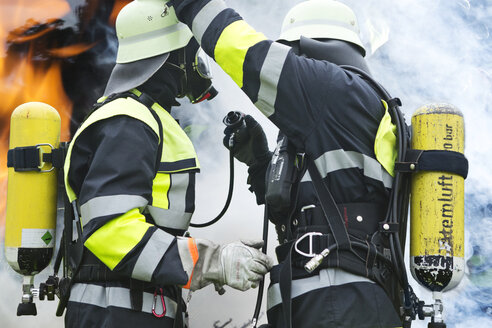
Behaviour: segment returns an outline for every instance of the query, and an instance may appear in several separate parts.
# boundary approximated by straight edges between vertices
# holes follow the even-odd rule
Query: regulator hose
[[[224,206],[220,213],[213,219],[207,222],[203,223],[190,223],[190,226],[196,228],[200,228],[207,227],[219,221],[227,211],[231,201],[233,193],[234,181],[234,158],[232,150],[230,150],[229,153],[229,169],[230,173],[229,182],[229,187],[228,194],[225,205]]]
[[[265,282],[264,279],[260,281],[258,288],[258,294],[252,321],[252,327],[255,328],[257,327],[258,320],[262,302],[262,300],[264,292],[264,286]],[[269,221],[268,218],[268,211],[266,203],[264,206],[264,213],[263,236],[263,245],[261,250],[265,255],[267,252],[268,230]]]
[[[229,182],[229,189],[228,194],[225,205],[219,214],[213,219],[207,222],[203,223],[190,223],[190,227],[199,228],[207,227],[219,221],[226,212],[230,204],[232,197],[233,193],[234,181],[234,158],[233,154],[234,140],[234,133],[233,133],[229,142],[229,169],[230,173]],[[244,114],[240,112],[236,111],[231,111],[224,117],[223,122],[224,124],[233,131],[237,131],[239,129],[244,126]]]

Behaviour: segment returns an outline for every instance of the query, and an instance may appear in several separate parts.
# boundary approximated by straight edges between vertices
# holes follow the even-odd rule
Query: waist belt
[[[342,250],[336,249],[321,262],[319,269],[334,267],[339,267],[349,272],[373,279],[371,271],[374,267],[380,265],[377,260],[389,261],[390,253],[385,235],[378,233],[380,223],[384,218],[386,206],[381,204],[357,202],[359,203],[352,203],[337,204],[352,246],[351,250]],[[287,241],[276,248],[277,259],[281,264],[287,257],[292,249],[292,267],[302,268],[313,257],[336,243],[335,238],[321,208],[313,205],[301,211],[300,223],[293,233],[293,239]]]
[[[338,209],[343,219],[343,223],[348,232],[349,235],[364,239],[378,230],[380,222],[384,220],[387,205],[383,204],[364,202],[358,202],[356,203],[347,203],[337,204]],[[320,226],[327,227],[322,231],[331,232],[328,225],[322,209],[320,206],[311,205],[303,208],[301,211],[299,221],[293,232],[294,239],[307,232],[302,228],[307,226],[307,230],[312,226]]]
[[[343,224],[350,236],[354,236],[361,239],[366,239],[366,237],[371,235],[379,229],[379,222],[384,220],[387,205],[378,203],[358,202],[356,203],[349,203],[337,204],[338,209],[343,219]],[[328,224],[322,209],[319,205],[309,205],[302,208],[296,218],[290,223],[280,224],[276,226],[279,241],[283,243],[293,239],[297,239],[306,232],[311,231],[319,231],[325,233],[331,232]],[[314,225],[317,230],[311,230]]]
[[[390,264],[390,252],[383,242],[379,242],[380,237],[373,241],[367,240],[360,240],[355,238],[351,238],[352,244],[352,251],[334,249],[320,264],[317,270],[325,268],[338,267],[352,273],[374,279],[372,271],[375,267]],[[302,268],[315,256],[322,253],[326,249],[332,248],[335,243],[334,236],[330,233],[323,233],[316,231],[307,232],[297,239],[283,244],[276,248],[276,253],[279,263],[283,262],[290,256],[291,263],[294,268]]]
[[[84,256],[77,272],[72,278],[74,283],[106,283],[107,285],[128,288],[130,291],[130,297],[132,309],[136,311],[141,311],[143,302],[143,293],[148,292],[153,293],[158,287],[150,283],[123,276],[122,275],[112,271],[90,252],[84,248]]]

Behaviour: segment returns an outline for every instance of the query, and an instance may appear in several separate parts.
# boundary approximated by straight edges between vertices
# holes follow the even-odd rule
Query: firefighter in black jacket
[[[271,41],[248,25],[239,15],[220,0],[173,0],[172,4],[179,19],[188,25],[204,50],[224,69],[253,102],[280,130],[277,147],[273,154],[268,150],[266,139],[260,126],[250,115],[245,118],[246,128],[236,131],[226,130],[226,146],[231,136],[235,142],[233,150],[236,158],[249,166],[249,182],[259,204],[267,202],[270,221],[275,224],[280,244],[276,250],[280,265],[272,270],[267,305],[269,324],[274,327],[400,327],[402,323],[397,311],[398,303],[390,287],[395,279],[383,260],[374,256],[376,250],[387,255],[384,239],[378,232],[378,222],[384,218],[394,173],[394,162],[396,157],[395,132],[385,101],[361,76],[339,66],[350,65],[370,73],[364,61],[365,51],[360,39],[356,17],[350,8],[339,2],[331,0],[308,0],[290,9],[283,23],[282,34],[277,42]],[[318,180],[330,191],[339,215],[329,217],[323,212],[318,191],[313,182]],[[327,255],[326,249],[331,251],[319,266],[307,270],[303,267],[317,254]],[[360,248],[346,246],[355,244],[365,246]]]
[[[143,0],[130,3],[117,15],[116,30],[119,42],[117,61],[105,90],[105,95],[75,133],[70,144],[64,167],[66,191],[70,202],[80,215],[80,233],[77,240],[82,247],[65,255],[72,274],[72,285],[65,318],[66,327],[186,327],[185,308],[181,296],[181,287],[195,291],[211,283],[220,289],[224,284],[243,291],[255,286],[271,266],[271,260],[257,249],[261,244],[249,242],[219,245],[207,240],[185,236],[194,209],[195,193],[195,176],[200,168],[196,153],[190,140],[170,114],[170,108],[178,104],[175,98],[187,96],[193,104],[214,96],[207,64],[200,56],[199,46],[187,26],[179,22],[173,12],[163,11],[164,5],[160,0]],[[73,236],[66,236],[67,244]]]

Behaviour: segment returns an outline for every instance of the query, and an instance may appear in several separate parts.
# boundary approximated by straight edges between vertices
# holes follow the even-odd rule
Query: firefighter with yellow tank
[[[398,98],[392,98],[370,75],[355,16],[350,8],[334,0],[308,0],[293,7],[285,17],[280,38],[275,43],[254,30],[220,0],[136,0],[123,9],[115,22],[119,44],[117,60],[104,94],[72,138],[64,166],[66,194],[63,252],[69,277],[60,283],[62,311],[67,306],[66,326],[144,326],[182,327],[186,325],[185,309],[180,295],[181,287],[197,290],[213,282],[218,290],[224,284],[243,291],[256,286],[273,263],[258,250],[262,242],[238,242],[220,246],[203,239],[184,237],[194,209],[194,184],[199,165],[192,143],[170,114],[170,107],[177,105],[176,98],[187,96],[193,104],[215,96],[208,67],[199,44],[227,72],[263,113],[280,128],[276,150],[270,152],[262,127],[249,115],[244,116],[244,124],[226,127],[224,143],[238,160],[248,165],[250,190],[256,194],[258,204],[267,204],[266,218],[275,224],[280,244],[276,249],[279,264],[271,270],[267,309],[269,327],[407,327],[412,319],[432,317],[430,328],[443,328],[441,293],[456,286],[463,276],[464,182],[469,167],[464,154],[463,116],[458,109],[448,104],[433,104],[419,108],[412,118],[412,133],[407,129]],[[32,314],[32,276],[42,270],[51,257],[54,231],[53,205],[57,189],[49,187],[56,178],[48,174],[62,163],[58,154],[59,122],[52,107],[34,102],[14,110],[9,161],[9,196],[7,212],[6,254],[10,265],[25,277],[22,313]],[[41,221],[34,223],[28,212],[17,213],[21,220],[15,222],[12,209],[17,210],[22,189],[28,180],[42,189],[49,202]],[[414,278],[433,293],[434,305],[420,303],[408,282],[403,257],[410,189],[412,194],[410,266]],[[49,133],[28,118],[40,118]],[[18,172],[33,172],[34,181]]]
[[[232,9],[219,0],[172,1],[177,17],[189,26],[202,47],[232,78],[262,113],[280,129],[277,148],[270,153],[262,129],[250,115],[245,117],[246,127],[244,135],[235,135],[238,141],[233,149],[236,158],[249,166],[249,181],[259,203],[267,203],[270,221],[275,225],[280,245],[275,249],[279,263],[271,272],[267,307],[268,321],[271,327],[398,327],[402,325],[397,304],[392,302],[391,285],[396,279],[383,255],[386,241],[377,231],[388,205],[394,170],[396,133],[389,117],[388,105],[377,90],[359,74],[340,66],[349,64],[366,74],[370,73],[364,58],[365,50],[359,36],[357,20],[352,10],[340,2],[329,0],[312,0],[299,3],[287,12],[278,42],[269,40],[251,27]],[[327,190],[334,200],[325,207]],[[325,257],[319,264],[308,261]],[[234,132],[226,130],[226,140]]]
[[[242,291],[254,287],[271,266],[271,260],[257,249],[261,245],[255,242],[218,245],[204,239],[185,237],[194,208],[195,194],[195,177],[201,168],[191,141],[170,114],[171,107],[178,105],[175,98],[187,96],[193,104],[213,97],[216,93],[212,86],[208,67],[200,54],[200,48],[187,26],[178,22],[173,10],[157,0],[136,0],[122,9],[116,21],[116,30],[119,43],[116,64],[109,79],[104,95],[76,132],[69,146],[64,168],[66,192],[73,206],[74,220],[80,225],[79,246],[81,254],[67,254],[67,260],[72,264],[72,283],[65,318],[66,327],[185,327],[187,319],[185,305],[181,297],[181,288],[196,290],[213,283],[218,289],[224,284]]]
[[[256,31],[221,0],[170,0],[179,20],[188,25],[206,53],[215,60],[252,101],[280,130],[276,149],[270,153],[262,127],[249,114],[244,117],[245,126],[237,130],[226,128],[224,142],[238,160],[248,165],[250,190],[254,191],[259,204],[266,204],[269,220],[275,225],[280,245],[275,249],[279,264],[271,270],[267,309],[269,327],[404,327],[419,314],[428,315],[409,286],[404,265],[403,250],[411,169],[407,169],[406,150],[409,146],[407,127],[399,109],[400,100],[391,97],[370,75],[355,13],[347,6],[335,0],[314,0],[304,1],[291,8],[284,19],[279,39],[275,42]],[[428,168],[418,165],[421,170],[447,171],[447,159],[453,157],[460,175],[464,176],[464,155],[458,151],[453,155],[440,153],[440,162],[445,164]],[[434,327],[443,327],[440,318],[436,316]],[[434,153],[423,149],[426,159]]]

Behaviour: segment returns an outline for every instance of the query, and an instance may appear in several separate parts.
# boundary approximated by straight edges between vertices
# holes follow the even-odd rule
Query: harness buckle
[[[306,257],[310,257],[311,258],[317,255],[318,254],[313,252],[313,236],[319,236],[323,235],[322,233],[318,232],[307,232],[299,238],[296,241],[294,247],[295,245],[295,250],[297,253]],[[300,250],[299,251],[298,245],[302,240],[307,237],[309,238],[309,253],[306,253]]]
[[[44,152],[42,148],[40,147],[50,147],[52,153],[55,148],[54,147],[54,146],[48,143],[42,143],[35,145],[36,149],[40,151],[41,153],[42,154],[44,154]],[[40,165],[38,167],[40,172],[44,173],[51,172],[55,167],[53,164],[50,169],[46,170],[42,170],[43,165],[44,167],[45,162],[43,156],[44,155],[41,155]]]

